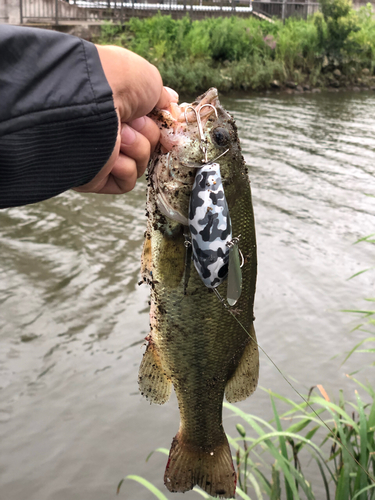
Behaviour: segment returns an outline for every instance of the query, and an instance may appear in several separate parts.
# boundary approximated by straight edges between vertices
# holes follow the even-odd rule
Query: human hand
[[[133,189],[137,179],[145,172],[151,153],[159,140],[160,132],[156,124],[146,116],[154,107],[165,108],[172,102],[178,102],[178,96],[176,92],[163,86],[161,77],[157,68],[138,55],[120,47],[110,46],[97,46],[101,62],[105,75],[113,93],[114,103],[119,119],[119,128],[116,143],[111,156],[104,167],[89,183],[75,188],[76,191],[106,194],[120,194],[125,193]]]

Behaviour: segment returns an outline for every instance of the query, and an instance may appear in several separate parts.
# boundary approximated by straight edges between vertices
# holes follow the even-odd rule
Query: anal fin
[[[259,355],[254,327],[252,325],[250,333],[251,337],[249,342],[246,346],[242,356],[233,376],[228,381],[225,390],[225,396],[228,402],[232,403],[246,399],[249,396],[254,392],[257,386],[259,374]]]
[[[151,403],[162,404],[168,401],[171,391],[172,382],[167,376],[163,367],[157,348],[154,343],[150,340],[145,352],[139,369],[138,382],[140,391]]]

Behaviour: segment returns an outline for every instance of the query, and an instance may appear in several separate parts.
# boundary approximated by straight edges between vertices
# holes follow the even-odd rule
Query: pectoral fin
[[[145,352],[139,369],[138,382],[140,391],[151,403],[162,404],[168,401],[171,391],[171,381],[167,376],[164,369],[163,370],[162,362],[158,353],[156,346],[150,341]]]
[[[258,382],[259,370],[259,355],[254,327],[252,325],[250,334],[252,338],[245,348],[242,356],[234,374],[228,381],[225,390],[225,396],[228,402],[232,403],[246,399],[249,396],[255,391]]]

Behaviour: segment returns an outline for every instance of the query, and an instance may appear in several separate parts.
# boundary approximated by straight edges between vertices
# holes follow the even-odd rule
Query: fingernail
[[[179,98],[179,96],[177,92],[172,89],[168,87],[164,87],[170,95],[171,96],[172,102],[178,102]]]
[[[136,135],[134,130],[129,126],[125,124],[122,125],[121,136],[121,140],[122,144],[126,145],[130,145],[134,143],[136,138]]]
[[[129,124],[133,129],[137,131],[141,131],[145,125],[146,121],[145,115],[141,117],[134,120]]]

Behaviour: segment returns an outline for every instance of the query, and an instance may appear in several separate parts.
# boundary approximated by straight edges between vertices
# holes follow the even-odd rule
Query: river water
[[[0,498],[8,500],[104,500],[119,498],[146,500],[154,497],[136,482],[126,482],[116,498],[116,485],[126,474],[140,474],[164,490],[162,484],[166,457],[156,453],[147,464],[144,458],[157,447],[168,447],[178,427],[178,412],[175,398],[162,407],[149,405],[137,392],[137,371],[143,353],[142,340],[148,333],[148,287],[138,286],[141,250],[145,225],[145,183],[143,179],[132,193],[121,197],[86,195],[70,192],[40,204],[0,211]],[[326,93],[297,95],[235,96],[222,100],[236,118],[245,158],[249,165],[258,238],[259,268],[256,302],[256,328],[261,346],[302,392],[319,383],[335,398],[342,387],[350,399],[355,387],[344,375],[366,361],[358,355],[342,367],[343,354],[362,338],[360,332],[349,333],[359,319],[339,310],[368,307],[363,299],[373,295],[375,272],[368,271],[349,281],[351,275],[374,264],[373,245],[355,241],[374,232],[375,197],[374,167],[375,163],[375,93]],[[298,399],[268,360],[261,354],[260,386]],[[262,418],[271,418],[269,396],[261,388],[239,407]],[[234,436],[237,420],[225,413],[225,429]],[[197,493],[189,493],[189,498],[198,498]],[[168,498],[188,498],[170,494]]]

